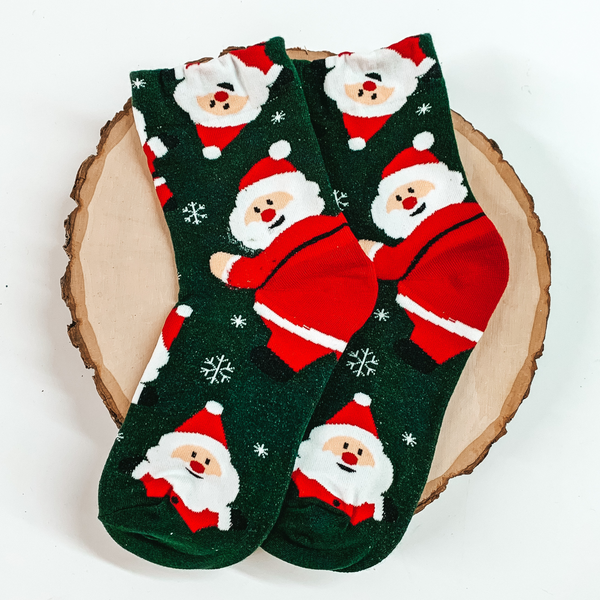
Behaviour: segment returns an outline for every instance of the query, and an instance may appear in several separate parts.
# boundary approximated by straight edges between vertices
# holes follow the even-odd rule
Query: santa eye
[[[402,197],[400,195],[396,195],[395,199],[399,202],[403,201],[402,200]]]
[[[362,89],[361,88],[358,92],[358,96],[361,97],[364,95],[364,90]]]
[[[377,94],[375,93],[371,95],[371,99],[374,100],[377,98]]]
[[[273,205],[273,201],[271,199],[267,199],[266,202],[267,205]]]
[[[344,450],[345,449],[348,449],[349,445],[346,441],[343,445]]]
[[[412,193],[416,193],[415,192],[414,188],[410,187],[409,187],[407,191],[412,194]]]
[[[224,111],[225,110],[228,110],[230,107],[229,103],[225,103],[223,106]]]
[[[191,457],[194,458],[197,456],[197,452],[195,451],[194,450],[191,454]]]
[[[258,207],[254,207],[254,212],[256,213],[260,213],[261,211],[262,210]]]
[[[359,448],[357,453],[360,457],[363,453],[363,449],[361,448]]]
[[[215,100],[211,100],[209,104],[210,108],[214,108],[216,104]]]
[[[207,465],[211,464],[210,463],[210,459],[208,458],[206,458],[205,463]]]

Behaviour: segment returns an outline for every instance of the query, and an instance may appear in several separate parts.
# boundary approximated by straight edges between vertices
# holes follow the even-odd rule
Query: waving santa
[[[417,89],[418,79],[423,75],[435,64],[435,60],[425,55],[420,46],[418,37],[411,37],[388,47],[365,54],[344,52],[339,55],[327,57],[325,64],[331,69],[327,74],[324,81],[324,90],[328,97],[335,101],[339,109],[343,114],[343,121],[350,138],[348,144],[351,150],[363,150],[368,140],[384,126],[390,116],[402,108],[411,94]]]
[[[473,348],[481,336],[507,285],[509,269],[507,254],[502,240],[491,221],[486,217],[477,203],[464,201],[467,195],[462,174],[451,170],[430,151],[435,138],[430,132],[422,132],[413,139],[413,146],[402,151],[384,169],[377,196],[372,204],[371,213],[374,222],[388,237],[402,241],[394,246],[362,239],[360,244],[374,264],[378,279],[398,281],[397,303],[404,309],[415,326],[409,340],[401,339],[396,342],[395,349],[408,364],[423,372],[429,372],[459,353]]]
[[[132,471],[132,477],[143,482],[148,497],[168,497],[171,504],[192,532],[212,526],[224,531],[232,528],[232,517],[230,505],[236,498],[239,490],[239,477],[231,462],[221,418],[222,407],[218,402],[208,401],[203,409],[186,421],[173,432],[162,435],[158,444],[147,451],[146,458]]]
[[[301,443],[292,477],[301,498],[315,498],[344,512],[354,525],[371,518],[380,522],[384,517],[384,494],[393,482],[393,467],[380,442],[370,407],[372,398],[362,393],[356,393],[351,401],[323,425],[313,428],[308,439]]]
[[[253,348],[251,359],[262,371],[275,380],[287,381],[296,373],[322,356],[333,353],[339,358],[350,338],[364,323],[372,312],[377,297],[377,283],[372,266],[361,251],[342,213],[335,217],[322,215],[324,204],[318,184],[309,180],[286,158],[291,152],[290,144],[283,139],[270,147],[269,156],[256,163],[241,180],[235,206],[229,220],[231,234],[248,248],[262,251],[252,258],[221,252],[213,254],[210,260],[211,272],[229,286],[256,290],[254,308],[271,332],[267,346]]]
[[[188,63],[175,70],[176,77],[183,80],[175,87],[174,98],[178,105],[187,112],[196,126],[198,135],[203,145],[203,156],[208,159],[216,159],[220,157],[224,148],[236,137],[247,124],[257,118],[269,96],[269,88],[275,82],[283,67],[275,63],[266,55],[264,43],[246,48],[234,50],[216,59]]]

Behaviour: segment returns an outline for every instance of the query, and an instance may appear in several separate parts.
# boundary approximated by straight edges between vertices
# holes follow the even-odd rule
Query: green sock
[[[335,203],[298,78],[280,37],[262,44],[233,51],[217,59],[186,64],[183,68],[132,73],[133,105],[140,138],[173,241],[180,285],[179,301],[167,319],[155,351],[137,389],[123,427],[111,451],[100,482],[98,515],[109,533],[121,546],[150,561],[176,568],[220,568],[242,560],[258,547],[271,529],[286,492],[298,445],[327,379],[353,333],[369,318],[376,300],[377,284],[373,269]]]
[[[444,82],[430,36],[424,34],[367,55],[345,53],[325,60],[297,63],[309,109],[336,197],[352,229],[375,266],[380,286],[375,312],[350,343],[329,380],[300,447],[286,501],[274,529],[262,546],[266,551],[288,562],[309,568],[356,571],[375,565],[389,554],[399,542],[413,514],[427,479],[445,409],[470,353],[482,333],[505,288],[508,276],[508,262],[503,242],[469,190],[457,150]]]

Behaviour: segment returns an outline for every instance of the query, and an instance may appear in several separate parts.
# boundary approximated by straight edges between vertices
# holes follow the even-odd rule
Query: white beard
[[[238,195],[235,207],[230,216],[230,228],[233,236],[247,247],[253,249],[266,249],[278,235],[296,223],[310,216],[320,215],[324,208],[324,201],[319,195],[320,189],[316,182],[309,181],[299,172],[276,175],[256,183],[243,190]],[[254,199],[267,193],[277,191],[286,191],[294,197],[283,209],[278,210],[276,216],[271,222],[255,221],[245,225],[245,216],[247,208]],[[283,215],[284,220],[280,225],[270,229]]]
[[[433,59],[425,58],[418,67],[409,59],[402,58],[393,50],[381,49],[367,54],[354,54],[330,57],[326,61],[327,66],[335,65],[333,69],[327,73],[324,82],[324,90],[327,96],[334,100],[342,113],[362,117],[373,117],[390,115],[396,112],[405,104],[408,97],[416,90],[418,83],[418,77],[424,74],[434,63]],[[382,78],[381,85],[394,88],[393,94],[383,103],[378,105],[365,105],[354,100],[347,95],[344,88],[346,84],[361,83],[368,79],[365,74],[370,72],[377,72]]]
[[[221,446],[222,450],[217,454],[214,446],[218,443],[213,440],[210,446],[206,443],[206,436],[199,434],[184,434],[190,436],[198,436],[203,439],[193,440],[197,444],[207,448],[215,455],[220,464],[222,473],[220,477],[213,475],[201,475],[203,479],[196,478],[187,471],[186,464],[181,459],[171,457],[173,450],[182,443],[177,442],[175,447],[173,436],[181,437],[175,432],[163,436],[160,440],[158,445],[149,449],[145,460],[140,463],[133,471],[132,476],[137,479],[141,479],[146,473],[157,479],[165,479],[172,486],[174,491],[181,499],[187,508],[195,512],[201,512],[207,509],[216,513],[221,513],[227,509],[227,505],[234,501],[237,496],[239,488],[239,478],[229,459],[228,452]]]
[[[210,127],[225,127],[246,124],[253,120],[260,114],[262,105],[267,101],[269,94],[269,87],[275,80],[281,71],[282,67],[278,65],[273,65],[266,75],[260,69],[247,66],[233,54],[228,54],[216,59],[188,67],[184,72],[186,77],[175,87],[174,98],[178,105],[189,114],[194,123]],[[243,96],[248,96],[248,100],[240,112],[234,114],[214,115],[204,110],[198,105],[196,97],[212,93],[221,89],[216,85],[223,82],[230,83],[234,89],[233,93]]]
[[[364,503],[376,504],[376,511],[381,513],[383,500],[382,494],[390,487],[393,477],[393,469],[391,463],[381,448],[381,444],[373,436],[370,444],[365,442],[365,431],[353,426],[326,425],[314,427],[308,439],[302,442],[299,448],[294,470],[298,469],[309,478],[315,480],[332,494],[346,503],[356,507]],[[349,435],[357,438],[355,431],[363,431],[362,440],[372,453],[375,459],[375,466],[352,466],[356,471],[352,473],[345,471],[337,465],[342,462],[340,457],[335,455],[330,451],[323,451],[322,448],[327,441],[339,433],[341,427],[348,428]]]
[[[378,195],[372,203],[371,212],[373,222],[391,238],[396,239],[408,237],[415,229],[419,225],[435,212],[450,205],[461,203],[467,195],[467,188],[462,184],[463,178],[461,172],[451,171],[442,163],[411,166],[382,180],[379,186]],[[388,213],[386,207],[390,195],[398,186],[420,179],[433,183],[435,188],[418,200],[417,204],[411,210],[401,209],[395,209]],[[411,216],[424,205],[425,209],[415,215]]]

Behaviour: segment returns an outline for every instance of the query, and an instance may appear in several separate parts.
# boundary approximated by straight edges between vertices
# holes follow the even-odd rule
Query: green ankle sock
[[[318,569],[357,571],[377,564],[397,546],[413,514],[427,479],[445,409],[470,353],[482,333],[505,288],[509,274],[505,247],[491,222],[484,215],[468,187],[456,145],[444,82],[430,37],[424,34],[367,55],[345,53],[323,60],[296,63],[336,199],[378,273],[379,293],[375,312],[350,343],[329,380],[300,447],[289,491],[278,521],[263,546],[266,551],[293,564]]]
[[[257,548],[271,529],[286,492],[298,445],[327,379],[353,333],[369,318],[376,300],[377,284],[373,269],[334,201],[298,78],[280,37],[262,44],[233,51],[209,62],[199,61],[174,70],[139,71],[132,74],[133,104],[136,122],[156,190],[172,237],[180,283],[179,301],[167,319],[156,348],[137,389],[124,424],[111,451],[100,482],[98,515],[111,536],[126,549],[150,561],[176,568],[220,568],[241,560]]]

